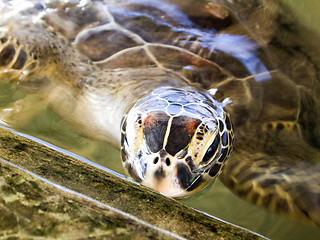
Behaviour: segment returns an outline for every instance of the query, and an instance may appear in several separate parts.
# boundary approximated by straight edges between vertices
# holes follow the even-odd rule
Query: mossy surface
[[[243,229],[232,226],[200,213],[174,200],[165,197],[146,188],[89,165],[60,152],[54,150],[29,139],[18,136],[5,129],[0,128],[0,158],[19,166],[22,170],[3,161],[0,161],[0,237],[25,238],[41,237],[63,239],[99,238],[118,239],[170,239],[176,237],[160,230],[162,229],[188,239],[259,239],[259,237]],[[51,184],[43,181],[38,176],[44,178],[59,185],[81,194],[75,194],[62,190]],[[104,204],[117,209],[134,217],[129,217],[104,206]],[[24,170],[30,171],[37,176],[32,176]],[[135,216],[144,222],[134,220]],[[89,199],[93,199],[102,203],[101,204]],[[89,198],[81,197],[84,195]]]

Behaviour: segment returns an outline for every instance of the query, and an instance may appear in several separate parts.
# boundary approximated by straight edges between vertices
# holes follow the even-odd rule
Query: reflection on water
[[[213,40],[213,44],[216,50],[219,50],[231,55],[238,59],[246,68],[250,74],[254,76],[255,81],[259,82],[271,79],[269,72],[262,62],[258,58],[259,53],[257,44],[248,39],[244,36],[233,35],[229,34],[223,34],[216,36]]]
[[[213,185],[197,195],[182,201],[182,202],[220,218],[270,237],[274,239],[318,239],[320,235],[320,229],[304,225],[283,218],[259,208],[251,205],[235,196],[217,180]],[[75,153],[120,173],[124,174],[121,163],[119,151],[110,145],[104,143],[94,142],[80,136],[68,127],[53,113],[49,109],[44,109],[33,119],[28,124],[21,126],[19,130],[30,134],[52,143],[67,150]],[[235,42],[239,42],[239,39],[230,38],[227,46],[222,45],[217,37],[215,45],[217,50],[222,50],[233,55],[247,67],[251,74],[263,73],[266,72],[265,66],[257,62],[253,62],[240,52],[236,51],[240,48],[230,48],[229,45]],[[23,98],[25,94],[21,91],[17,90],[13,85],[0,82],[0,107],[5,107],[19,99]],[[269,75],[263,75],[263,78],[256,77],[255,81],[263,81],[265,77],[269,78]],[[256,47],[245,43],[245,47],[252,47],[255,51]],[[245,42],[247,39],[240,39]],[[226,39],[224,35],[224,45]],[[251,62],[246,65],[246,61]],[[19,120],[23,122],[24,118]]]

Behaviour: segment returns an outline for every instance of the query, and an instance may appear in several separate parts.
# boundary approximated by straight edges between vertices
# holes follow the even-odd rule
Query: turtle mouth
[[[181,168],[177,167],[184,164],[179,163],[172,166],[168,167],[164,166],[157,166],[157,168],[152,168],[151,166],[147,170],[143,184],[168,197],[175,198],[183,198],[189,196],[190,192],[186,191],[186,186],[188,185],[187,181],[189,176],[187,173],[187,180],[185,174],[181,174]]]
[[[156,180],[154,183],[153,189],[165,196],[175,198],[181,198],[185,197],[186,193],[186,191],[180,187],[180,185],[176,183],[176,181],[172,178],[168,177],[164,177],[160,180],[156,179]]]
[[[156,191],[168,197],[179,199],[181,199],[189,196],[205,187],[208,183],[208,179],[202,174],[192,174],[187,164],[181,162],[177,162],[172,168],[166,168],[160,165],[157,169],[149,171],[149,173],[147,169],[147,173],[144,184],[147,185]]]

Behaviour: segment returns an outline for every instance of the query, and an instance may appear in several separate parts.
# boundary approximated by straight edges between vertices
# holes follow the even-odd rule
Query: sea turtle
[[[290,22],[290,18],[271,0],[161,0],[57,1],[24,0],[1,2],[0,39],[0,80],[14,82],[27,91],[43,99],[49,107],[84,135],[94,139],[110,142],[121,147],[123,165],[133,179],[170,197],[182,198],[200,190],[219,175],[223,183],[238,195],[256,204],[296,218],[306,219],[320,225],[320,167],[319,163],[320,131],[318,120],[320,116],[318,68],[312,57],[306,50],[303,40],[295,31]],[[2,119],[14,127],[12,116],[27,113],[26,103],[24,109],[12,107],[10,112],[2,110]]]

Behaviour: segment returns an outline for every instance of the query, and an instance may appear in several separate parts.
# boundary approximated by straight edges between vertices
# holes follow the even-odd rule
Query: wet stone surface
[[[138,185],[127,181],[49,148],[0,128],[0,238],[21,239],[47,238],[54,239],[141,239],[176,239],[180,236],[189,239],[259,239],[258,236],[244,230],[219,221],[215,219],[197,212],[190,208]],[[76,194],[60,189],[40,178],[43,178],[81,194]],[[37,175],[32,176],[27,171]],[[125,212],[126,216],[119,212]],[[116,211],[109,208],[114,207]]]
[[[72,195],[64,193],[49,185],[45,184],[41,181],[4,163],[0,163],[0,193],[1,197],[0,206],[0,237],[7,237],[11,239],[29,239],[37,237],[68,239],[76,239],[87,238],[94,239],[99,238],[134,239],[176,239],[138,223],[121,215]]]

